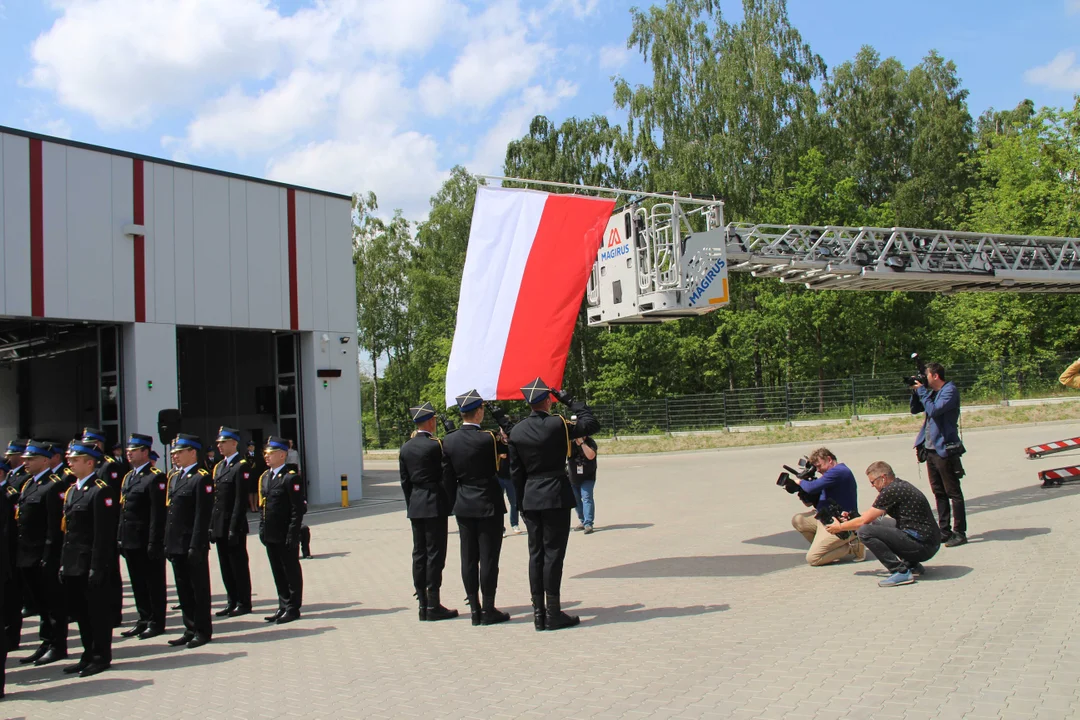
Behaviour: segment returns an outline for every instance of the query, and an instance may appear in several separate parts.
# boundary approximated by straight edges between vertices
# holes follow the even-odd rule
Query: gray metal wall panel
[[[69,282],[68,302],[74,316],[87,320],[110,321],[114,319],[114,301],[111,287],[113,254],[112,249],[113,222],[112,217],[112,158],[108,155],[76,148],[69,148],[67,168],[67,225],[69,229],[67,261]]]
[[[291,328],[290,288],[289,279],[288,237],[288,203],[287,190],[281,188],[278,192],[280,200],[279,211],[278,245],[277,249],[279,260],[279,286],[280,290],[278,298],[281,314],[280,327],[287,329]]]
[[[229,182],[229,272],[228,283],[230,294],[232,327],[250,327],[248,287],[248,264],[247,192],[248,182],[232,178]]]
[[[356,333],[357,326],[356,311],[355,268],[351,261],[352,255],[352,212],[350,202],[342,199],[326,198],[326,211],[327,292],[329,311],[329,329],[339,332]]]
[[[133,222],[133,159],[116,156],[111,156],[111,197],[112,201],[110,223],[112,262],[110,267],[113,292],[113,319],[122,322],[134,322],[134,245],[132,236],[123,235],[123,227]]]
[[[148,196],[148,202],[153,208],[148,227],[147,244],[152,246],[154,262],[153,272],[148,279],[154,299],[153,321],[160,323],[176,323],[175,233],[174,200],[175,196],[174,179],[174,167],[154,164],[145,172],[153,177],[153,194]],[[148,320],[152,319],[148,309]]]
[[[43,142],[42,154],[43,176],[43,250],[45,286],[44,291],[44,308],[46,316],[67,318],[75,317],[69,305],[69,276],[67,262],[68,246],[67,185],[67,147]]]
[[[309,262],[311,276],[313,312],[312,329],[329,329],[327,258],[326,209],[326,198],[322,196],[309,195],[310,213],[309,212],[311,246]]]
[[[193,186],[193,171],[178,168],[173,170],[174,184],[174,262],[176,310],[175,323],[191,325],[196,323],[195,288],[194,237]]]
[[[144,197],[144,225],[147,229],[144,239],[145,312],[146,322],[156,322],[157,310],[156,269],[156,249],[153,237],[153,231],[156,215],[155,190],[155,166],[151,163],[144,163],[143,177]]]
[[[285,191],[278,188],[251,183],[247,192],[247,256],[249,267],[248,298],[249,308],[249,326],[253,328],[272,329],[288,328],[287,320],[283,325],[281,313],[281,295],[287,292],[287,285],[282,286],[281,245],[282,230],[281,223],[285,211],[284,207]]]
[[[230,219],[228,178],[208,174],[196,173],[194,177],[194,243],[195,293],[195,320],[198,325],[232,326],[231,301],[229,285],[229,240]]]
[[[311,329],[315,327],[313,315],[312,259],[312,245],[311,198],[309,194],[296,192],[296,247],[298,318],[300,329]]]
[[[0,260],[5,260],[5,226],[6,222],[5,203],[5,191],[4,193],[6,169],[4,160],[5,154],[6,135],[0,134]],[[0,314],[5,313],[6,304],[5,289],[6,285],[5,276],[5,271],[0,267]]]
[[[10,315],[31,315],[30,216],[29,139],[4,134],[3,173],[4,177],[3,196],[4,247],[3,266],[0,270],[4,277],[3,284],[4,301],[3,312]]]

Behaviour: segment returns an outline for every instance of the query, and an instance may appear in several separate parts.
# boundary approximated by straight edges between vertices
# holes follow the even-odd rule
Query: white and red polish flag
[[[560,387],[577,314],[608,222],[614,208],[615,200],[569,195],[559,195],[529,190],[479,187],[477,193],[460,293],[456,327],[446,377],[446,405],[454,405],[455,397],[475,388],[484,399],[521,399],[520,388],[539,376],[552,388]]]

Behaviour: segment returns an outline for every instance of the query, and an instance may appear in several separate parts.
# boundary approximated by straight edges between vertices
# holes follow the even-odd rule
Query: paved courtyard
[[[970,544],[938,552],[920,583],[879,590],[876,560],[811,569],[803,563],[804,543],[788,522],[801,505],[772,484],[782,465],[813,449],[799,446],[712,451],[662,456],[600,457],[596,534],[572,533],[563,588],[564,606],[583,618],[580,628],[541,634],[531,628],[524,535],[505,539],[498,605],[514,615],[507,625],[473,628],[466,617],[439,623],[418,623],[409,574],[410,534],[396,478],[396,462],[372,461],[364,507],[310,516],[316,558],[306,561],[304,618],[279,628],[261,622],[276,604],[267,563],[256,539],[250,545],[257,614],[215,623],[214,642],[198,650],[174,650],[163,643],[180,624],[173,612],[167,638],[116,641],[113,669],[92,679],[69,679],[55,666],[25,668],[16,663],[34,647],[29,627],[22,648],[9,658],[3,717],[66,718],[748,718],[1061,718],[1074,716],[1080,695],[1080,531],[1080,484],[1049,490],[1038,488],[1036,470],[1080,462],[1080,451],[1029,462],[1022,451],[1028,445],[1080,434],[1080,423],[971,431],[965,437]],[[928,493],[906,436],[827,443],[860,479],[860,507],[869,507],[874,494],[861,471],[880,458]],[[465,611],[457,560],[457,536],[451,535],[443,603]],[[215,607],[222,606],[222,590],[213,559]]]

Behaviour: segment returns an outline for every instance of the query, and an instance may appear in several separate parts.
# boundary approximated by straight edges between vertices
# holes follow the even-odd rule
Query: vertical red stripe
[[[288,258],[290,311],[290,326],[292,330],[299,330],[298,305],[297,243],[296,238],[296,205],[295,190],[287,189]]]
[[[518,397],[520,388],[539,376],[551,387],[560,387],[575,323],[593,265],[615,202],[552,194],[547,200],[526,264],[509,331],[497,388],[497,397]]]
[[[30,257],[31,273],[31,312],[34,317],[44,317],[44,253],[43,222],[43,177],[42,140],[30,139],[30,235],[31,253]]]
[[[146,322],[145,273],[145,238],[142,234],[133,237],[134,257],[134,284],[135,322]],[[139,159],[133,159],[133,223],[140,226],[144,224],[144,162]]]

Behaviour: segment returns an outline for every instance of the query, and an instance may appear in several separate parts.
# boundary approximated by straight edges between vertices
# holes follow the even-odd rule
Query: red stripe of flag
[[[135,322],[146,322],[145,273],[145,239],[143,235],[137,235],[133,237],[134,257],[134,278]],[[140,226],[144,224],[144,161],[139,159],[133,159],[133,223]]]
[[[290,312],[290,326],[292,330],[299,330],[298,305],[297,245],[296,236],[296,205],[295,190],[287,189],[288,257]]]
[[[42,140],[30,139],[30,241],[31,249],[30,258],[31,280],[31,312],[34,317],[44,317],[44,253],[43,222],[43,175]]]
[[[539,375],[553,389],[561,386],[574,326],[603,235],[615,203],[565,195],[550,195],[547,199],[525,268],[509,330],[498,382],[498,397],[517,396],[519,389]]]

